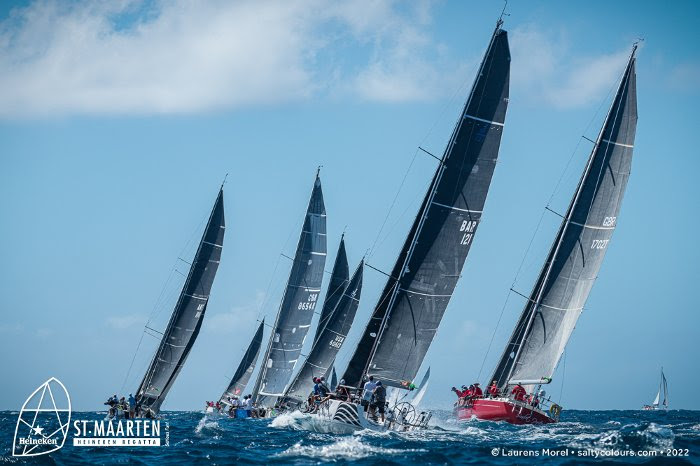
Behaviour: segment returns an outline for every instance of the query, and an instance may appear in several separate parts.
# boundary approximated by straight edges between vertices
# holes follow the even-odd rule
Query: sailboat
[[[279,397],[283,396],[296,364],[298,360],[314,314],[321,288],[327,251],[326,234],[326,213],[319,174],[320,169],[316,174],[311,195],[286,288],[276,318],[253,392],[253,401],[259,408],[272,408]]]
[[[552,382],[552,377],[597,276],[616,225],[631,166],[637,119],[635,57],[637,47],[635,43],[613,101],[596,141],[557,235],[538,278],[491,379],[490,398],[462,399],[454,412],[459,419],[466,420],[474,417],[484,420],[506,421],[514,424],[547,423],[557,422],[562,408],[549,400],[541,386]]]
[[[264,327],[264,318],[260,323],[254,336],[242,358],[235,372],[226,389],[219,399],[219,405],[223,411],[228,411],[233,405],[233,400],[239,398],[243,391],[247,385],[255,367],[262,343]],[[235,412],[236,417],[249,417],[249,410],[237,410]],[[206,409],[207,414],[215,412],[215,403],[211,403]]]
[[[157,416],[161,406],[184,364],[199,333],[207,307],[212,286],[220,261],[222,251],[225,228],[223,193],[223,184],[220,189],[185,282],[158,348],[137,390],[136,403],[141,414],[145,416]]]
[[[283,395],[286,406],[298,406],[306,401],[314,385],[313,378],[318,377],[323,377],[330,372],[337,354],[341,349],[353,322],[358,308],[361,295],[363,275],[364,261],[361,261],[351,278],[344,285],[338,294],[338,299],[333,299],[330,286],[325,304],[329,304],[329,300],[336,303],[331,312],[327,313],[325,320],[322,314],[317,331],[317,338],[302,366]],[[334,276],[339,260],[347,265],[345,254],[344,240],[341,238],[341,244],[334,269]]]
[[[410,389],[435,335],[460,276],[479,224],[498,155],[508,102],[510,56],[507,35],[499,18],[472,88],[416,217],[380,297],[342,377],[346,387],[357,396],[351,401],[330,399],[316,411],[315,416],[324,422],[312,422],[317,430],[340,432],[366,428],[379,431],[388,429],[407,430],[426,427],[430,417],[430,413],[418,413],[410,403],[402,403],[389,410],[383,422],[368,416],[359,401],[364,381],[371,376],[386,387],[402,390]]]
[[[648,410],[652,411],[661,409],[666,410],[668,409],[668,394],[667,381],[663,372],[663,368],[661,368],[661,376],[659,388],[656,396],[652,404],[643,406],[643,410]],[[663,400],[660,405],[661,397],[663,392]]]

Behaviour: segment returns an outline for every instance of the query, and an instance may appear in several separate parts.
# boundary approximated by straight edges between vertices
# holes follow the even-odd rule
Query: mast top
[[[496,28],[499,29],[500,27],[503,23],[503,17],[506,16],[510,16],[510,14],[508,13],[506,13],[507,3],[508,5],[508,0],[505,0],[504,6],[502,11],[497,22]]]
[[[220,190],[222,190],[227,180],[227,178],[229,174],[228,172],[226,173],[221,185]]]

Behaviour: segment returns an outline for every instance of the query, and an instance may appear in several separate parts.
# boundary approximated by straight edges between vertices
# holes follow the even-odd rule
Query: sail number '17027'
[[[460,228],[460,232],[463,232],[463,234],[460,241],[460,245],[468,245],[471,243],[475,229],[477,225],[477,220],[464,220],[461,224]]]
[[[311,293],[308,297],[306,302],[300,302],[298,305],[298,309],[301,310],[314,310],[317,301],[318,295],[318,293]]]

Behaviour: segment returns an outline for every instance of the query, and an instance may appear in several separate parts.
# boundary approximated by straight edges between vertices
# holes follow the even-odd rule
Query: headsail
[[[143,409],[149,409],[153,412],[157,413],[183,365],[200,330],[208,302],[210,293],[219,264],[223,243],[225,227],[223,193],[223,186],[219,192],[186,280],[158,349],[137,391],[137,398]]]
[[[411,398],[411,403],[416,407],[418,407],[424,396],[427,391],[429,385],[430,371],[430,366],[426,372],[419,386],[412,399]]]
[[[342,346],[353,322],[359,303],[362,286],[364,262],[362,261],[357,268],[349,282],[343,291],[341,298],[321,331],[318,339],[312,348],[302,368],[295,377],[286,394],[288,398],[302,401],[306,399],[313,386],[312,377],[317,376],[324,376],[332,366],[338,352]]]
[[[254,370],[262,342],[264,326],[264,318],[259,326],[238,367],[227,388],[220,398],[220,401],[226,401],[228,397],[239,396],[245,388]]]
[[[365,374],[372,374],[389,386],[404,387],[413,380],[435,335],[460,275],[480,220],[498,155],[508,101],[510,56],[506,31],[502,30],[499,22],[494,32],[470,94],[458,121],[415,220],[363,335],[344,375],[347,384],[359,386]]]
[[[517,383],[531,385],[549,382],[558,363],[597,276],[611,237],[616,225],[621,203],[630,172],[637,119],[635,60],[635,45],[614,100],[551,250],[534,288],[491,380],[497,380],[500,388]]]
[[[255,400],[262,404],[267,404],[260,397],[277,397],[283,394],[298,359],[314,313],[321,287],[326,257],[326,215],[320,179],[317,173],[289,278],[257,380],[254,391]]]

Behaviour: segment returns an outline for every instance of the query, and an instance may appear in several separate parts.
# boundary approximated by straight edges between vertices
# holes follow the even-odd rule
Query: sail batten
[[[471,91],[419,210],[378,302],[343,377],[348,385],[360,386],[364,375],[372,375],[393,387],[407,387],[415,377],[435,335],[456,285],[480,221],[498,155],[508,101],[510,56],[506,31],[501,29],[499,24],[492,37]]]
[[[223,197],[223,186],[219,192],[185,282],[159,346],[137,391],[137,400],[144,410],[149,408],[153,414],[158,413],[165,398],[181,369],[199,333],[207,307],[209,296],[221,257],[225,228]]]
[[[327,251],[326,240],[326,213],[320,179],[317,172],[286,288],[276,318],[253,393],[257,402],[264,407],[275,402],[264,397],[274,398],[283,394],[298,359],[312,320],[321,288]]]
[[[492,379],[502,388],[521,380],[546,382],[551,379],[597,276],[614,230],[630,171],[637,118],[635,62],[635,48],[632,53],[615,96],[565,216],[543,267],[512,335],[497,366]]]

